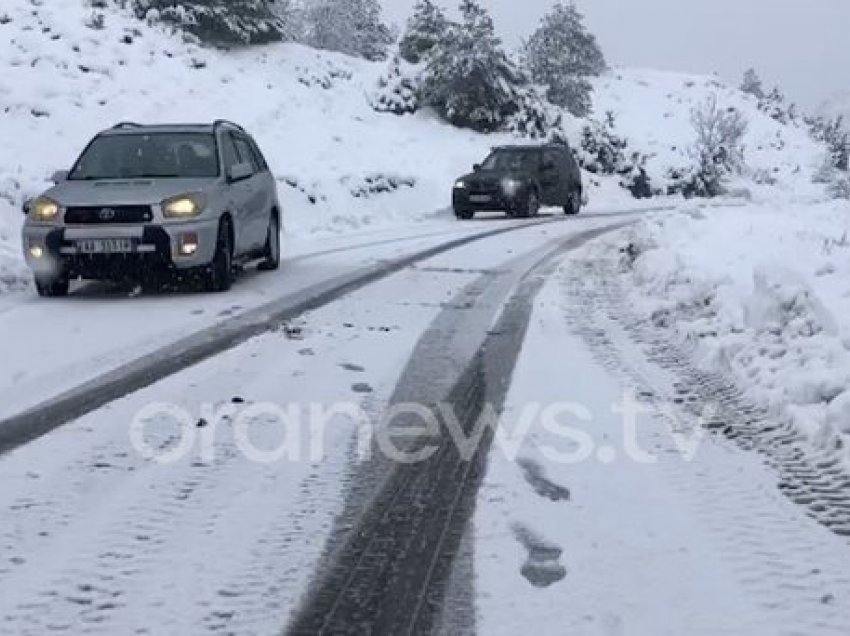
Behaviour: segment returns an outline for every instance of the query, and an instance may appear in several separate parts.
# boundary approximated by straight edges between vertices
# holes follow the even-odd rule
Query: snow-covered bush
[[[378,112],[385,112],[400,115],[415,113],[419,106],[419,92],[421,81],[420,71],[414,65],[406,64],[400,57],[396,56],[391,61],[386,72],[379,79],[377,88],[370,97],[370,102],[373,109]]]
[[[501,40],[497,37],[492,19],[488,12],[473,0],[463,0],[460,7],[463,22],[450,28],[444,41],[435,46],[428,58],[424,71],[421,95],[422,102],[432,108],[449,123],[481,132],[499,131],[520,109],[521,91],[529,84],[522,72],[510,59],[502,47]]]
[[[377,173],[358,178],[353,184],[351,178],[345,178],[341,181],[349,185],[351,195],[356,198],[368,198],[377,195],[390,193],[403,188],[414,188],[416,185],[416,178],[408,176],[381,174]]]
[[[770,92],[760,99],[759,104],[759,109],[778,122],[786,125],[798,123],[799,113],[795,104],[788,104],[785,96],[778,87],[774,87]]]
[[[504,130],[513,134],[534,139],[545,139],[552,142],[562,141],[566,139],[566,135],[562,128],[562,116],[560,111],[550,103],[532,86],[528,86],[516,89],[516,111],[508,117],[503,127]]]
[[[546,87],[546,98],[551,102],[568,110],[577,117],[585,117],[590,113],[592,105],[592,86],[586,77],[600,75],[606,68],[606,62],[594,36],[588,32],[583,22],[583,16],[574,5],[556,4],[550,13],[544,16],[540,25],[524,45],[523,58],[533,81]]]
[[[691,119],[697,137],[692,153],[695,159],[695,166],[682,169],[672,169],[667,173],[672,183],[668,190],[669,194],[679,193],[687,197],[713,197],[725,193],[725,183],[729,175],[739,173],[744,169],[744,153],[743,140],[748,125],[746,119],[741,112],[734,108],[724,108],[719,105],[717,95],[712,95],[700,106],[692,110]]]
[[[405,30],[399,43],[399,53],[402,59],[413,64],[417,64],[423,61],[437,45],[445,41],[452,25],[445,15],[442,9],[429,0],[417,0],[412,16],[408,19]]]
[[[216,44],[256,44],[284,40],[288,32],[283,17],[286,11],[281,9],[279,0],[132,0],[131,5],[137,17],[153,22],[165,22],[197,36],[201,41]]]
[[[832,198],[839,199],[845,199],[850,200],[850,174],[846,173],[838,173],[828,185],[827,189],[828,193]]]
[[[744,74],[740,90],[746,94],[752,95],[759,100],[763,100],[765,97],[762,81],[755,70],[756,69],[750,68]]]
[[[637,198],[645,198],[653,196],[655,192],[645,168],[647,157],[638,151],[628,152],[628,140],[617,133],[615,118],[613,112],[607,112],[604,121],[592,121],[583,128],[579,147],[576,151],[576,156],[580,166],[592,174],[601,175],[619,175],[619,185],[628,190]]]
[[[307,11],[307,43],[316,48],[339,52],[373,61],[386,59],[389,45],[393,42],[394,38],[390,30],[382,20],[381,7],[378,0],[317,0]]]

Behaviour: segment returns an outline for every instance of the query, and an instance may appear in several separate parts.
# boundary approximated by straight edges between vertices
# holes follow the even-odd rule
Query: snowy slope
[[[753,196],[816,198],[823,197],[823,187],[811,185],[811,173],[823,162],[824,148],[813,142],[804,127],[780,124],[759,110],[756,99],[722,83],[718,78],[661,71],[615,69],[595,82],[595,112],[600,118],[607,110],[614,113],[618,132],[628,138],[631,148],[649,154],[648,171],[653,180],[660,181],[668,168],[683,167],[691,164],[690,149],[696,137],[690,119],[691,110],[703,104],[710,96],[717,95],[719,107],[736,108],[743,113],[749,123],[744,142],[745,160],[749,170],[742,186],[752,191]],[[773,188],[759,188],[752,181],[764,181],[768,175],[777,182]]]
[[[450,182],[505,137],[480,135],[446,126],[427,113],[403,117],[375,113],[368,100],[386,66],[295,45],[275,45],[227,53],[203,48],[109,8],[98,25],[83,0],[56,0],[36,6],[26,0],[6,0],[0,12],[0,38],[11,43],[0,50],[0,212],[0,293],[29,284],[19,253],[20,204],[46,186],[46,177],[56,169],[67,168],[92,134],[119,121],[194,121],[226,117],[244,124],[257,138],[279,179],[289,234],[365,229],[386,223],[405,223],[444,212],[449,203]],[[799,130],[782,127],[758,112],[753,102],[708,78],[656,72],[616,71],[597,81],[596,114],[601,117],[608,109],[616,113],[619,132],[630,139],[630,149],[653,154],[649,171],[657,177],[669,167],[687,164],[687,148],[694,138],[689,121],[691,107],[719,91],[723,102],[743,109],[752,123],[747,145],[752,166],[773,173],[784,193],[809,193],[807,176],[820,151]],[[591,205],[625,202],[628,195],[611,180],[591,194]],[[567,126],[577,141],[583,122],[569,119]]]

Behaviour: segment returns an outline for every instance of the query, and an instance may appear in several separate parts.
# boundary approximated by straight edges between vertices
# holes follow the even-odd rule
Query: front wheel
[[[267,238],[263,253],[263,259],[258,268],[265,271],[273,271],[278,269],[280,265],[280,254],[281,250],[280,243],[280,224],[277,215],[272,215],[269,224]]]
[[[581,192],[572,192],[569,196],[567,203],[564,207],[564,213],[568,215],[576,215],[580,213],[581,207]]]
[[[466,209],[455,209],[455,216],[460,220],[471,220],[474,216],[474,211]]]
[[[65,274],[60,274],[56,276],[45,276],[37,275],[35,278],[35,284],[38,295],[42,297],[63,297],[68,295],[70,286],[69,278]]]
[[[212,262],[206,267],[204,285],[207,291],[214,292],[223,292],[229,290],[232,285],[233,277],[233,255],[232,244],[228,221],[222,221],[219,226],[215,252]]]
[[[528,193],[523,211],[523,216],[528,217],[538,216],[540,209],[540,200],[536,190],[531,189]]]

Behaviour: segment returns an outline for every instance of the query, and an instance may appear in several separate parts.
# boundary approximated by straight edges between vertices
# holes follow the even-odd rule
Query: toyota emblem
[[[98,214],[99,219],[103,221],[109,221],[114,219],[116,215],[115,209],[110,208],[102,208]]]

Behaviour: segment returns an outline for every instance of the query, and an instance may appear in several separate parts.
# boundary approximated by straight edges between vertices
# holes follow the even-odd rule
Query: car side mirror
[[[473,171],[476,172],[480,171],[481,169],[481,164],[477,163],[473,165]]]
[[[231,182],[241,181],[253,175],[253,167],[248,163],[238,163],[229,168],[228,179]]]
[[[65,170],[58,170],[53,173],[50,179],[54,184],[58,184],[67,180],[69,176],[69,171]]]

